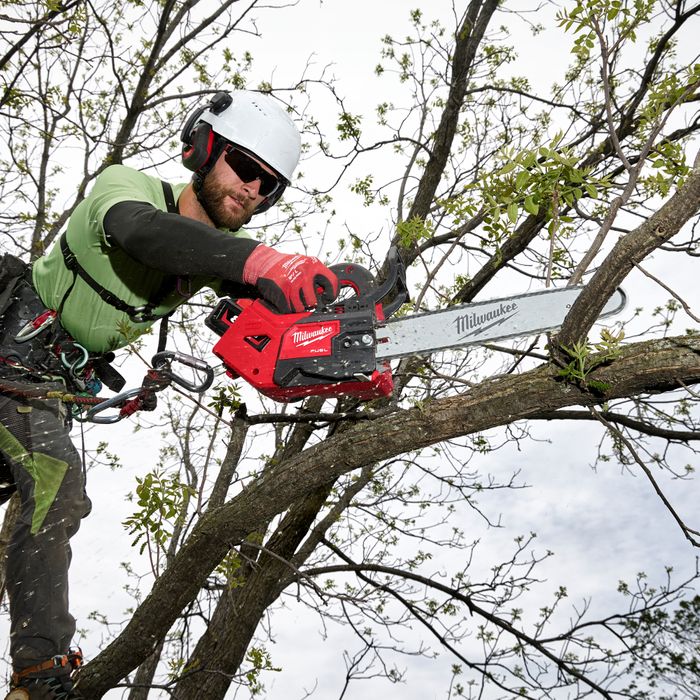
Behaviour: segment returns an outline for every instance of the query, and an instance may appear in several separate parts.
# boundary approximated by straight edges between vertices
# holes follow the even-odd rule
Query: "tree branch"
[[[626,415],[608,411],[600,411],[599,415],[611,423],[623,426],[652,437],[657,437],[671,441],[686,442],[700,440],[700,431],[686,431],[665,429],[649,423],[633,419]],[[593,421],[598,419],[591,415],[589,411],[563,410],[558,410],[531,417],[538,420],[574,420]]]
[[[155,583],[153,589],[124,630],[81,674],[80,687],[89,698],[98,698],[150,654],[180,613],[199,592],[211,571],[233,545],[307,495],[364,464],[384,460],[446,440],[514,422],[573,405],[591,405],[644,393],[668,391],[700,382],[700,337],[690,336],[638,343],[624,348],[618,359],[593,371],[591,376],[609,387],[601,396],[593,396],[570,384],[557,380],[556,370],[548,366],[486,382],[463,394],[441,399],[351,428],[284,461],[222,507],[210,510],[202,517],[172,563]]]
[[[575,301],[555,341],[561,346],[572,347],[575,343],[583,340],[598,317],[605,303],[622,283],[633,267],[661,245],[671,239],[700,210],[700,151],[693,168],[682,187],[675,192],[656,212],[639,226],[619,240]]]

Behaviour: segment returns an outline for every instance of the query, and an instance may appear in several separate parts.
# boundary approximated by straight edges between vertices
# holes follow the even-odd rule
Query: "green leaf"
[[[515,224],[517,220],[518,214],[518,207],[517,203],[513,202],[508,205],[507,210],[508,218],[510,219],[511,223]]]
[[[516,189],[521,190],[526,186],[530,179],[530,174],[527,170],[522,170],[516,178]]]
[[[524,207],[526,211],[530,214],[534,215],[538,214],[539,210],[539,205],[534,202],[533,196],[527,196],[524,201]]]

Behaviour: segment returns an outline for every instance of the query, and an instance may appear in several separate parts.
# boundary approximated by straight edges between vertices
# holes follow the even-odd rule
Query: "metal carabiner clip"
[[[165,376],[189,391],[200,393],[204,392],[212,385],[214,378],[214,369],[203,360],[175,351],[162,351],[153,356],[151,363],[153,368],[162,372]],[[197,372],[204,373],[206,376],[198,385],[174,373],[170,367],[170,362],[176,362],[192,368]]]
[[[70,374],[74,376],[87,365],[89,358],[89,354],[86,348],[77,343],[72,343],[73,349],[77,350],[82,354],[76,360],[71,363],[68,358],[66,352],[62,351],[60,354],[60,358],[63,365],[68,369]]]
[[[134,388],[118,394],[88,409],[83,422],[91,422],[99,424],[112,424],[118,422],[124,417],[120,412],[107,416],[97,416],[104,411],[113,407],[121,406],[127,401],[135,397],[141,392],[141,388]]]
[[[38,335],[49,325],[53,322],[57,315],[56,311],[50,309],[43,312],[38,316],[27,323],[22,328],[14,337],[14,341],[18,343],[26,342],[34,338]]]

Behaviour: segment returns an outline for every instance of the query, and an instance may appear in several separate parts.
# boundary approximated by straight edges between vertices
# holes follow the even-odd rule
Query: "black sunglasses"
[[[249,183],[255,180],[260,180],[259,194],[264,197],[268,197],[273,194],[284,184],[277,176],[264,170],[259,163],[254,160],[244,152],[232,146],[227,146],[225,151],[224,158],[227,164],[244,183]]]

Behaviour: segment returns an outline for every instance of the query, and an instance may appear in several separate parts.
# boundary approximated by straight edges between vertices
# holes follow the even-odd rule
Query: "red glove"
[[[243,270],[243,281],[256,287],[263,297],[283,313],[301,312],[316,305],[318,297],[324,303],[331,303],[337,296],[339,283],[336,275],[316,258],[300,255],[290,255],[284,254],[264,245],[260,245],[255,248],[246,261]]]

